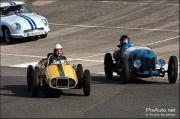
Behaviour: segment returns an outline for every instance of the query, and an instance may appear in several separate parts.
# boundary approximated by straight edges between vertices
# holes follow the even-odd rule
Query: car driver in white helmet
[[[67,59],[63,54],[62,48],[61,44],[56,44],[56,48],[55,46],[53,54],[48,57],[48,65],[53,64],[61,64],[66,62],[67,60]]]

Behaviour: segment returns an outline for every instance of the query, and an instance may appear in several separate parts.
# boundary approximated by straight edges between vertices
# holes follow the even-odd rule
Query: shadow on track
[[[23,43],[36,41],[39,39],[33,38],[31,39],[14,39],[16,40],[12,42],[14,43],[10,44],[11,45],[19,44]],[[8,45],[2,37],[0,37],[0,46],[4,46]]]
[[[122,84],[122,83],[119,76],[114,76],[112,80],[107,80],[104,75],[97,74],[93,74],[91,77],[91,83],[98,84],[114,84],[123,85],[125,84]],[[149,80],[145,80],[137,78],[133,78],[135,79],[130,79],[128,83],[126,84],[125,85],[134,84],[170,84],[167,82],[160,82],[159,80],[159,83],[156,79],[156,81]],[[153,77],[154,79],[157,77]]]
[[[0,95],[5,96],[11,96],[20,97],[24,97],[31,98],[30,92],[28,92],[27,87],[24,85],[7,85],[2,88],[0,88],[0,90],[3,90],[8,92],[10,91],[13,93],[2,93],[1,91]],[[61,90],[55,90],[47,88],[40,88],[38,94],[37,98],[59,98],[59,97],[64,95],[65,96],[85,96],[81,94],[66,93],[62,93],[64,92]]]
[[[7,96],[24,97],[31,97],[30,92],[29,93],[26,84],[26,77],[22,76],[21,77],[17,76],[5,77],[3,75],[3,80],[1,80],[1,82],[6,80],[7,77],[7,80],[14,80],[18,79],[15,85],[11,84],[15,81],[9,83],[12,85],[2,85],[1,83],[1,89],[0,87],[1,92],[0,95]],[[38,98],[57,98],[63,95],[68,96],[83,96],[82,94],[68,93],[63,93],[63,91],[61,90],[55,90],[55,89],[40,87],[42,88],[39,88]],[[119,76],[113,76],[115,77],[111,80],[107,80],[104,75],[94,74],[92,74],[91,79],[91,84],[108,84],[123,85],[119,79]],[[149,84],[156,85],[162,84],[169,85],[169,83],[167,82],[158,82],[157,80],[155,81],[149,81],[141,79],[131,79],[128,84],[124,84],[126,85],[137,84]],[[24,85],[17,85],[17,83],[24,83]],[[75,93],[77,89],[73,89],[74,91]],[[12,93],[7,93],[7,92],[11,92]],[[20,79],[21,81],[18,80]]]
[[[31,98],[31,93],[28,91],[26,83],[26,77],[22,76],[1,76],[1,81],[0,79],[1,84],[0,93],[1,96],[7,96],[24,97]],[[40,87],[38,91],[38,97],[36,98],[58,98],[63,95],[68,96],[85,96],[81,94],[66,93],[63,93],[63,90],[57,90],[49,88],[41,87]],[[9,85],[4,85],[3,86],[4,82]],[[74,89],[74,92],[76,92],[76,89]],[[20,85],[17,83],[21,83]],[[4,81],[9,81],[7,82]]]
[[[4,90],[3,92],[7,92],[11,91],[11,93],[3,93],[2,93],[2,91],[0,95],[7,96],[23,97],[31,97],[30,92],[28,92],[27,87],[26,85],[7,85],[2,88],[0,90]],[[52,90],[53,89],[49,90],[51,89],[45,89],[41,88],[40,90],[39,88],[38,97],[36,98],[56,98],[60,97],[61,94],[63,94],[62,91]]]

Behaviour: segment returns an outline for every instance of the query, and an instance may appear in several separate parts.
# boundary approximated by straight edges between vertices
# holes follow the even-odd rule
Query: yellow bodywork
[[[51,65],[47,67],[46,70],[46,76],[48,79],[59,78],[60,76],[60,75],[57,65]]]
[[[78,83],[78,80],[75,69],[71,66],[73,65],[67,64],[61,64],[60,66],[55,64],[53,64],[51,65],[47,67],[46,67],[45,71],[46,75],[46,82],[49,84],[50,81],[55,78],[70,78],[74,80],[75,80],[76,84]]]

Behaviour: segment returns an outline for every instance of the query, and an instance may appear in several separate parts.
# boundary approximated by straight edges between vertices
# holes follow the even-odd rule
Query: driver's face
[[[57,56],[61,56],[63,54],[62,49],[56,49],[56,52],[55,52]]]
[[[128,39],[127,38],[122,42],[125,44],[129,43],[128,42]]]
[[[22,8],[19,10],[22,12],[25,10]]]
[[[23,12],[25,10],[22,8],[20,8],[15,11],[18,13]]]

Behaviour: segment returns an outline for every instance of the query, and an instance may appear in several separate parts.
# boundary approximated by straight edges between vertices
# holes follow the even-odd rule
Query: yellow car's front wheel
[[[85,70],[83,76],[83,91],[85,96],[89,96],[90,94],[91,87],[90,86],[90,82],[91,78],[90,75],[90,71],[89,70]]]
[[[83,69],[82,64],[77,64],[76,74],[77,74],[78,81],[77,88],[80,88],[78,89],[82,88],[83,78]]]

